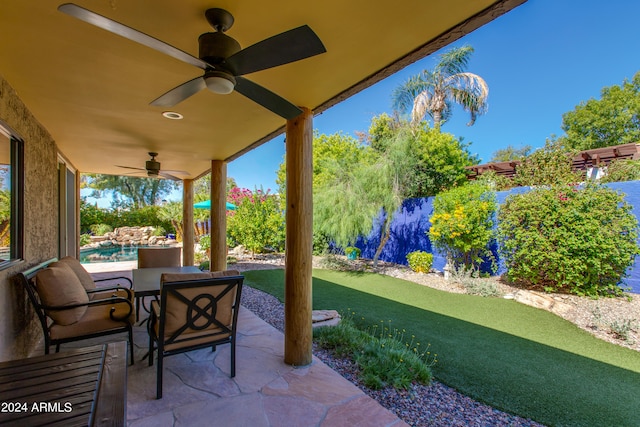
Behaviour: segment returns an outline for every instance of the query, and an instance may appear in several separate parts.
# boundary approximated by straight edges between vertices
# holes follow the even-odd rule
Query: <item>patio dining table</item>
[[[143,268],[133,269],[132,271],[134,295],[136,302],[136,316],[138,316],[140,309],[140,300],[148,296],[158,297],[160,293],[160,284],[162,273],[198,273],[202,271],[196,266],[182,266],[180,267],[163,267]],[[143,308],[146,309],[143,303]]]

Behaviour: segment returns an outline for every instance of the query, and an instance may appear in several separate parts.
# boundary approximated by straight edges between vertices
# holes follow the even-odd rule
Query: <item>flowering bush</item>
[[[269,194],[269,189],[265,192],[261,190],[252,191],[240,188],[234,188],[229,192],[228,200],[236,205],[236,211],[228,211],[228,237],[240,244],[244,245],[248,249],[253,252],[262,252],[267,248],[278,251],[283,249],[285,237],[285,223],[284,216],[279,207],[277,196]]]
[[[415,251],[410,253],[406,256],[409,266],[413,272],[429,273],[433,262],[433,254],[422,251]]]
[[[566,185],[547,188],[540,188],[524,194],[509,196],[500,209],[499,217],[498,236],[509,279],[524,286],[591,296],[621,294],[619,283],[639,252],[636,240],[638,236],[638,224],[623,196],[616,191],[597,185],[589,185],[580,189]]]
[[[430,219],[432,225],[428,232],[431,240],[435,247],[447,253],[447,258],[456,266],[462,265],[466,268],[477,268],[482,261],[482,256],[490,254],[488,246],[493,236],[493,217],[496,209],[495,194],[482,184],[473,182],[437,195],[434,201],[434,213]]]

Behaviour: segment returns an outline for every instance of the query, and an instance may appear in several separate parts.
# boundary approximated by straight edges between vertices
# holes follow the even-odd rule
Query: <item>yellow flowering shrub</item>
[[[495,194],[484,185],[480,183],[473,182],[437,195],[434,201],[434,212],[430,219],[431,225],[428,234],[434,246],[447,254],[448,259],[452,260],[457,266],[462,265],[466,267],[476,268],[482,261],[482,256],[489,253],[488,246],[493,237],[494,214],[496,210]]]

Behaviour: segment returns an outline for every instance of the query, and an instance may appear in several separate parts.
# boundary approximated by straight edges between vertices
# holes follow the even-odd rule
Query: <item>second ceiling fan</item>
[[[276,35],[243,49],[237,41],[224,33],[233,25],[234,17],[225,10],[217,8],[208,9],[205,13],[206,18],[215,31],[202,34],[199,38],[199,59],[158,39],[72,3],[59,5],[58,10],[71,16],[161,52],[204,70],[204,74],[177,86],[150,103],[155,106],[171,107],[206,88],[218,94],[226,94],[235,91],[286,119],[292,119],[302,112],[298,107],[271,91],[241,76],[270,68],[304,59],[326,52],[325,46],[307,24]]]

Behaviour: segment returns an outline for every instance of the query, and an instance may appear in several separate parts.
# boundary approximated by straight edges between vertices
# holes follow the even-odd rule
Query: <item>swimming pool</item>
[[[137,261],[137,248],[159,247],[157,246],[119,246],[111,246],[96,248],[80,249],[80,263],[101,263],[108,262],[131,261]]]

